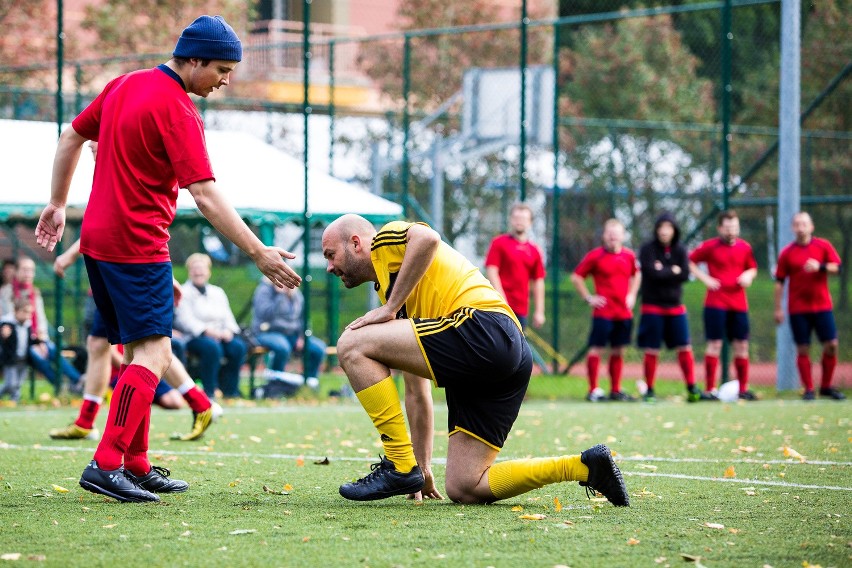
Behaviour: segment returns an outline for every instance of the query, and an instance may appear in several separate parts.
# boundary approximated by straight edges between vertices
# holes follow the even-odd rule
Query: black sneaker
[[[802,394],[802,399],[806,401],[811,401],[815,400],[816,396],[814,391],[812,390],[807,390]]]
[[[140,487],[123,467],[113,470],[101,470],[93,459],[83,472],[79,482],[80,486],[91,492],[108,496],[123,502],[156,502],[160,500],[158,496]]]
[[[699,400],[706,401],[719,401],[718,397],[715,393],[707,391],[702,391],[699,396]]]
[[[384,456],[380,456],[381,461],[371,465],[372,472],[359,480],[341,485],[339,491],[342,496],[350,500],[363,501],[377,500],[399,495],[406,495],[420,491],[425,483],[425,479],[419,466],[415,466],[409,473],[404,474],[397,472],[393,463]]]
[[[845,400],[846,396],[841,392],[835,388],[831,387],[825,387],[819,389],[819,393],[821,397],[826,397],[831,398],[835,400]]]
[[[178,493],[187,491],[189,486],[186,481],[169,479],[170,470],[153,465],[151,471],[147,474],[143,476],[136,476],[128,471],[126,475],[137,483],[141,488],[154,493]]]
[[[740,393],[739,394],[739,399],[741,400],[754,401],[759,400],[757,396],[754,392],[747,390]]]
[[[634,402],[637,400],[630,395],[626,393],[618,391],[620,392],[610,392],[609,399],[613,401]]]
[[[622,474],[612,458],[612,451],[605,445],[599,444],[581,453],[581,462],[589,468],[588,482],[579,482],[579,484],[600,493],[605,497],[615,506],[629,506],[629,498]]]

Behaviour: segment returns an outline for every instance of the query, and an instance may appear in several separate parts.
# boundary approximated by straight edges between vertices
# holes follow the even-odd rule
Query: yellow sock
[[[488,477],[489,484],[492,494],[498,499],[504,499],[519,495],[552,483],[567,481],[588,481],[588,468],[581,461],[579,455],[557,457],[516,460],[496,463],[489,468]]]
[[[378,383],[355,394],[369,415],[375,427],[379,431],[387,459],[394,463],[397,471],[401,473],[409,473],[416,464],[411,441],[404,420],[398,393],[392,378],[389,376]]]

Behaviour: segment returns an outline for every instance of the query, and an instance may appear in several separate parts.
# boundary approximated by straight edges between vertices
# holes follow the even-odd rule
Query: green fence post
[[[330,40],[328,53],[329,63],[328,71],[329,75],[328,94],[329,133],[329,166],[328,171],[330,176],[334,177],[334,155],[335,133],[335,107],[334,103],[335,87],[335,71],[334,60],[335,44],[334,40]]]
[[[310,247],[310,222],[311,214],[309,206],[309,118],[312,111],[309,102],[311,48],[310,37],[310,10],[311,0],[303,0],[303,101],[302,105],[304,128],[304,200],[303,223],[303,291],[304,300],[303,315],[304,339],[305,346],[302,353],[303,369],[303,375],[305,375],[308,367],[309,359],[309,352],[307,345],[312,334],[310,314],[310,285],[311,281],[309,257]]]
[[[732,16],[731,0],[725,0],[722,10],[721,50],[722,112],[722,137],[721,141],[722,163],[722,211],[727,210],[729,206],[730,177],[730,150],[729,145],[731,138],[730,130],[731,112],[731,94],[732,90],[731,79],[732,55],[732,36],[731,25]],[[721,384],[729,381],[729,370],[730,354],[729,343],[726,338],[723,343],[721,355]]]
[[[526,82],[527,60],[527,36],[529,20],[527,16],[527,0],[522,0],[521,13],[521,21],[520,30],[521,34],[520,57],[520,138],[519,142],[520,146],[519,161],[519,198],[522,203],[526,200],[526,173],[525,169],[526,153]]]
[[[554,171],[552,193],[552,236],[550,269],[551,283],[551,311],[552,345],[555,352],[559,353],[559,277],[560,269],[559,264],[560,254],[560,220],[559,207],[560,189],[558,180],[559,170],[559,88],[558,84],[559,70],[560,30],[559,24],[554,24],[553,39],[552,65],[554,76],[552,140],[552,149],[554,157]],[[555,358],[552,363],[554,375],[558,373],[558,362]]]
[[[409,215],[409,147],[410,113],[410,61],[411,41],[410,36],[407,32],[404,37],[403,72],[403,97],[404,101],[403,116],[403,146],[401,180],[402,184],[402,200],[403,216],[408,219]]]

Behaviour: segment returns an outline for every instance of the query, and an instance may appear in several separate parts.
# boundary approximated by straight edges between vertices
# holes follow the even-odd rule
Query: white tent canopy
[[[206,131],[207,146],[217,183],[241,215],[253,223],[280,223],[301,218],[304,207],[304,163],[244,132]],[[0,221],[12,218],[33,219],[49,200],[52,165],[57,143],[57,129],[54,123],[0,120],[0,154],[3,158],[3,175],[0,187]],[[357,213],[376,223],[400,217],[402,213],[401,206],[358,187],[312,169],[309,173],[309,211],[312,219],[332,219],[345,213]],[[88,201],[94,168],[92,153],[84,149],[72,182],[68,200],[69,208],[83,209]],[[188,191],[180,190],[178,202],[178,217],[200,216]]]

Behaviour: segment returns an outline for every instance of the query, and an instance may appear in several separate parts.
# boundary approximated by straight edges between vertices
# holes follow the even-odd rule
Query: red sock
[[[597,388],[598,388],[598,376],[600,360],[600,356],[596,354],[593,355],[589,354],[587,360],[587,368],[589,384],[589,393]]]
[[[621,355],[611,355],[609,361],[609,371],[611,379],[611,392],[617,393],[621,392],[621,382],[623,366],[623,359]]]
[[[150,472],[151,465],[148,459],[147,454],[149,443],[149,433],[151,406],[149,405],[147,413],[143,417],[124,455],[124,463],[125,469],[138,476],[143,476]]]
[[[645,352],[643,362],[644,374],[644,378],[648,388],[653,390],[656,375],[658,360],[658,355],[653,353],[649,353]]]
[[[135,436],[140,425],[150,413],[150,409],[159,380],[150,370],[139,365],[129,365],[122,374],[115,388],[103,437],[96,450],[94,458],[100,468],[106,470],[114,470],[121,466],[123,458]]]
[[[812,373],[812,364],[809,355],[805,354],[799,354],[797,357],[797,365],[802,383],[806,391],[813,391],[814,387]]]
[[[184,397],[192,411],[196,413],[201,413],[211,408],[211,402],[205,393],[195,385],[194,387],[182,395]]]
[[[84,399],[77,419],[74,423],[81,428],[86,429],[92,429],[94,425],[94,422],[99,411],[101,404],[92,400]]]
[[[739,384],[739,392],[742,393],[748,391],[749,371],[749,359],[745,357],[734,357],[734,364]]]
[[[691,350],[682,350],[678,352],[678,361],[682,371],[685,382],[688,387],[693,387],[696,382],[694,368],[694,357]]]
[[[830,388],[832,383],[834,373],[837,363],[837,355],[829,355],[823,354],[821,362],[822,369],[821,388]]]
[[[708,392],[714,390],[716,386],[716,376],[719,364],[719,357],[714,355],[705,355],[705,377],[706,389]]]

